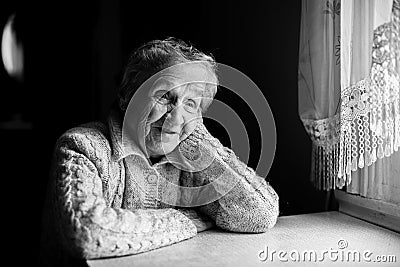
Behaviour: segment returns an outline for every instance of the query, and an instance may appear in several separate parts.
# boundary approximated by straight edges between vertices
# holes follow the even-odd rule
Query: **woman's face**
[[[163,71],[153,85],[149,95],[150,112],[148,113],[147,120],[143,121],[145,131],[145,144],[148,156],[155,157],[167,154],[173,151],[181,141],[185,139],[194,129],[199,119],[201,119],[201,110],[200,106],[205,88],[207,82],[213,82],[209,72],[203,64],[180,64],[169,68]]]

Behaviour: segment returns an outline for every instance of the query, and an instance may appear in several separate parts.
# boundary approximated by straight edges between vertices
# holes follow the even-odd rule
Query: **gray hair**
[[[132,97],[138,88],[149,78],[158,72],[175,64],[199,61],[201,61],[216,78],[216,83],[218,83],[217,68],[217,64],[212,55],[208,55],[200,51],[192,46],[177,38],[170,37],[163,40],[153,40],[141,46],[132,53],[128,61],[123,77],[122,82],[119,88],[118,97],[119,106],[122,111],[125,111]],[[206,98],[202,100],[200,108],[204,111],[208,108],[217,91],[217,84],[206,84],[206,89],[203,95]]]

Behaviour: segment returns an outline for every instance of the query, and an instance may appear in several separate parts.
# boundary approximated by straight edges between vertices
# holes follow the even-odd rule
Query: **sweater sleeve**
[[[196,233],[196,227],[186,216],[174,209],[147,209],[129,210],[109,207],[103,195],[102,184],[98,169],[97,162],[91,160],[93,152],[93,146],[81,145],[87,143],[84,136],[74,134],[60,139],[55,151],[54,174],[55,179],[54,188],[54,207],[55,219],[64,248],[76,257],[88,259],[134,254],[147,251],[175,243],[193,237]],[[106,162],[103,166],[109,166]]]
[[[249,167],[238,159],[232,150],[223,146],[216,138],[212,137],[204,125],[201,122],[190,136],[181,142],[179,149],[181,156],[185,161],[185,165],[193,170],[187,175],[183,175],[183,178],[187,177],[191,180],[188,183],[195,186],[199,186],[211,183],[213,188],[221,197],[218,199],[208,204],[200,206],[200,210],[215,220],[217,226],[227,230],[238,232],[264,232],[275,225],[279,212],[279,198],[277,194],[265,179],[259,176]],[[211,194],[204,193],[206,196]]]

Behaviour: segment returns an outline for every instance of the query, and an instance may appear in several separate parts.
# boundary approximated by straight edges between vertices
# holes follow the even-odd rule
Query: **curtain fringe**
[[[363,80],[345,90],[342,95],[342,110],[340,136],[340,150],[339,169],[338,176],[345,179],[348,185],[351,181],[351,172],[374,164],[377,160],[385,157],[389,157],[395,152],[399,150],[400,144],[400,92],[399,94],[400,82],[399,75],[394,74],[385,78],[386,86],[378,86],[375,81],[368,79]],[[358,102],[354,101],[355,96],[359,95]],[[365,110],[358,109],[361,105]]]

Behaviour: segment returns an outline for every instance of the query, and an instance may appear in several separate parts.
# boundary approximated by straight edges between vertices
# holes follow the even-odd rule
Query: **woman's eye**
[[[196,102],[192,100],[188,100],[185,104],[185,109],[189,112],[195,112],[197,110],[197,106]]]
[[[157,96],[156,97],[157,102],[159,102],[161,104],[168,104],[169,102],[169,95],[168,97],[167,93],[163,93],[165,94],[161,94]]]

